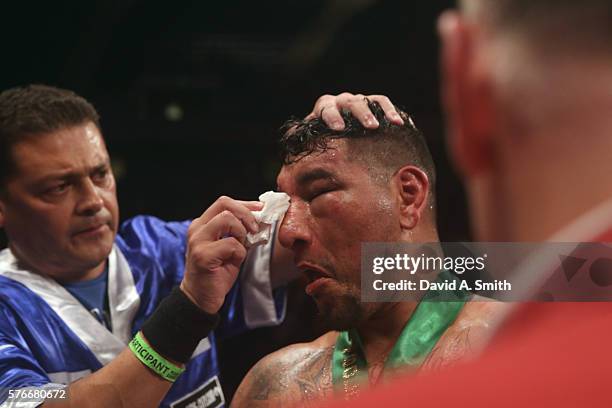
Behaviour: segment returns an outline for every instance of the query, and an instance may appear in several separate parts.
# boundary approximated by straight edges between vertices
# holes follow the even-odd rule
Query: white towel
[[[247,240],[247,245],[254,246],[260,244],[264,244],[268,242],[273,234],[272,227],[277,221],[281,221],[290,204],[290,197],[285,193],[269,191],[259,195],[259,200],[264,203],[263,209],[259,211],[252,211],[259,225],[259,231],[256,233],[248,233],[246,238]]]

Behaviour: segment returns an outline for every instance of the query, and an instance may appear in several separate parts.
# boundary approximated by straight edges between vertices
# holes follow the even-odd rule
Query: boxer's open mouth
[[[326,285],[334,281],[330,275],[323,271],[318,269],[313,269],[309,267],[303,269],[303,273],[307,276],[308,284],[305,288],[305,292],[309,295],[314,295]]]

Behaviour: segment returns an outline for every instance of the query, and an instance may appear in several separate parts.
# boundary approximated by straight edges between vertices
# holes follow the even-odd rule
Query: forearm
[[[163,379],[142,364],[129,349],[125,349],[116,359],[98,371],[69,385],[67,389],[67,399],[48,401],[41,405],[46,408],[83,408],[130,407],[139,408],[158,407],[172,383]]]

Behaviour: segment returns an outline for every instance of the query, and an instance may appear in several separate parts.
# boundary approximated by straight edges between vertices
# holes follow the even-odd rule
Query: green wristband
[[[180,367],[170,362],[160,355],[146,343],[146,342],[139,331],[129,344],[129,348],[140,361],[158,375],[167,381],[174,382],[177,378],[186,369]]]

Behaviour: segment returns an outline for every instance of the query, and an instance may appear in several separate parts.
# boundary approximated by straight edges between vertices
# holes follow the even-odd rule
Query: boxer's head
[[[62,280],[75,280],[87,278],[87,273],[102,267],[112,247],[118,224],[118,209],[114,180],[110,167],[109,157],[100,131],[98,114],[90,103],[72,92],[47,86],[34,85],[5,91],[0,94],[0,226],[5,229],[12,251],[24,265],[40,273]]]
[[[441,58],[443,80],[442,94],[447,116],[448,142],[455,163],[466,180],[476,235],[480,240],[531,241],[544,240],[570,221],[612,195],[612,188],[606,183],[592,183],[603,174],[612,172],[609,157],[612,146],[612,93],[610,85],[612,81],[612,3],[608,0],[462,0],[460,11],[443,13],[439,21],[439,30],[443,46]]]
[[[405,125],[399,126],[390,124],[377,104],[370,103],[370,107],[380,124],[377,130],[367,130],[350,114],[344,113],[345,131],[332,131],[321,119],[290,121],[285,125],[286,132],[281,141],[285,163],[277,179],[279,190],[291,195],[291,203],[279,231],[281,245],[293,250],[297,266],[308,274],[311,282],[307,287],[307,292],[314,297],[321,313],[335,329],[351,328],[375,312],[380,305],[360,304],[360,252],[362,242],[436,241],[433,188],[435,178],[433,162],[423,137],[406,114],[402,113]]]

